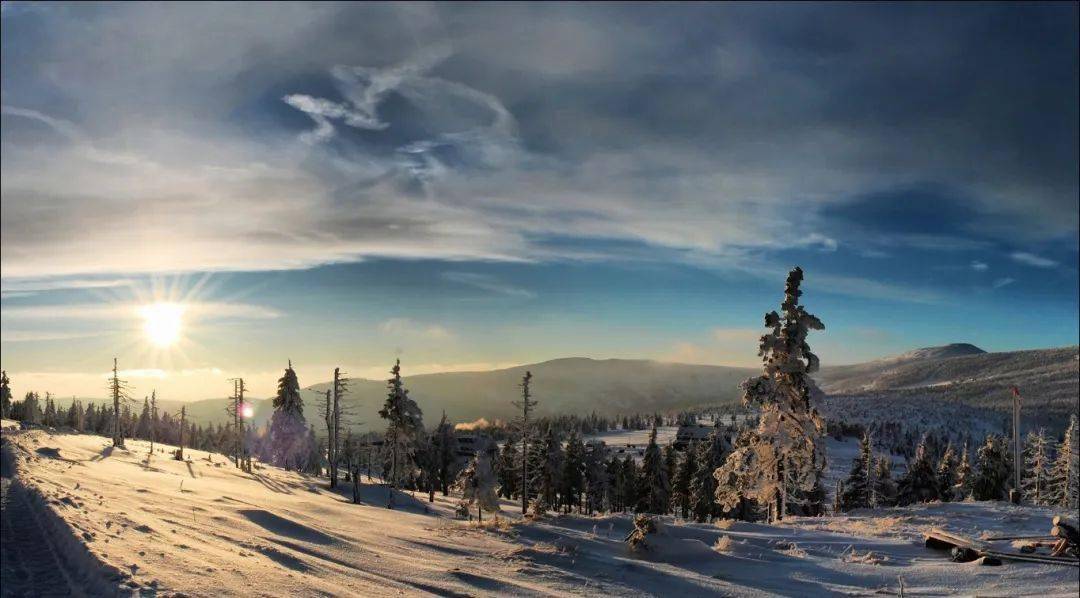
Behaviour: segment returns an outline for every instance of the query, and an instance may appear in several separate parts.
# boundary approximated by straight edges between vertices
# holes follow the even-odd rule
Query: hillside
[[[938,405],[945,405],[961,414],[967,406],[972,415],[993,414],[1003,416],[1012,410],[1011,387],[1018,386],[1024,398],[1023,420],[1025,428],[1043,426],[1059,432],[1070,413],[1076,412],[1080,385],[1080,352],[1076,346],[1048,349],[993,353],[986,353],[970,345],[949,345],[913,351],[900,356],[861,364],[823,368],[818,378],[820,386],[830,397],[831,405],[859,403],[899,421],[912,409],[929,413]],[[955,423],[955,418],[941,421]]]
[[[405,382],[411,394],[423,410],[428,424],[436,422],[444,410],[452,421],[471,421],[481,418],[506,420],[515,416],[513,401],[518,398],[520,381],[526,370],[533,373],[532,393],[539,402],[537,411],[540,415],[565,413],[614,415],[636,412],[664,411],[697,405],[730,403],[738,400],[738,384],[755,371],[743,368],[667,363],[644,360],[565,358],[540,363],[484,372],[458,372],[407,376],[407,368]],[[351,379],[345,402],[354,422],[374,422],[385,398],[385,380]],[[311,421],[321,421],[326,389],[331,383],[324,382],[308,386],[303,391],[306,417]],[[256,424],[270,417],[269,401],[256,406]]]
[[[189,450],[183,463],[167,457],[168,446],[148,457],[146,442],[129,441],[126,449],[113,449],[106,437],[36,431],[3,433],[4,595],[75,595],[242,596],[258,595],[467,596],[662,596],[861,595],[898,592],[898,576],[910,595],[1052,595],[1076,586],[1075,568],[1012,562],[996,567],[952,563],[946,554],[922,547],[921,531],[940,525],[973,537],[983,533],[1043,533],[1055,510],[994,502],[930,504],[829,517],[789,518],[783,526],[730,521],[697,525],[664,517],[660,533],[649,536],[650,550],[632,554],[622,541],[631,527],[629,515],[560,515],[520,524],[515,506],[503,500],[502,524],[485,528],[452,517],[455,496],[428,504],[398,492],[394,511],[386,508],[386,488],[364,483],[361,505],[351,504],[345,494],[328,491],[325,480],[258,464],[252,475],[241,472],[218,455]]]

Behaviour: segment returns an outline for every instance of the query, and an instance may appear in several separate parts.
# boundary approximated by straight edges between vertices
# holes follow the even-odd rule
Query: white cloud
[[[1017,281],[1013,278],[1007,277],[1003,277],[994,280],[992,284],[992,288],[998,289],[1012,284]]]
[[[1055,267],[1059,264],[1054,260],[1046,258],[1027,252],[1019,252],[1014,252],[1009,256],[1016,262],[1027,265],[1040,268],[1051,268]]]
[[[534,298],[537,294],[527,289],[508,284],[490,275],[466,272],[449,271],[442,274],[442,278],[448,281],[473,287],[493,293],[512,297],[527,298]]]
[[[138,319],[143,305],[131,303],[98,303],[93,304],[40,305],[0,308],[0,314],[6,320],[89,320]],[[184,304],[184,314],[199,319],[211,320],[220,319],[274,319],[284,316],[281,312],[267,307],[241,303],[217,302],[193,302]]]
[[[973,270],[981,272],[987,271],[989,269],[989,265],[984,262],[976,260],[972,261],[970,266]]]
[[[422,323],[410,318],[399,317],[389,319],[380,323],[377,327],[381,333],[392,336],[421,337],[436,340],[445,340],[453,337],[453,333],[442,325]]]

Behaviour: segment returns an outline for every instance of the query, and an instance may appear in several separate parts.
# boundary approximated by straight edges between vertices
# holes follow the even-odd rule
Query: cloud
[[[998,289],[1012,284],[1017,281],[1013,278],[1007,277],[1002,277],[994,280],[992,284],[992,288]]]
[[[378,330],[385,335],[401,337],[418,337],[436,340],[445,340],[453,337],[453,333],[442,325],[421,323],[409,318],[392,318],[382,322],[378,326]]]
[[[1030,253],[1017,251],[1009,255],[1016,262],[1027,265],[1040,268],[1052,268],[1057,266],[1059,262]]]
[[[1008,220],[1010,235],[1034,239],[1062,238],[1077,231],[1076,71],[1064,47],[1075,46],[1074,5],[1040,6],[1016,16],[1006,4],[966,10],[897,5],[880,10],[851,5],[774,10],[754,5],[687,5],[678,10],[575,4],[542,10],[530,5],[280,4],[256,14],[241,5],[140,4],[96,10],[80,6],[38,14],[5,13],[3,68],[2,277],[189,271],[280,270],[377,257],[501,261],[619,258],[615,247],[633,244],[680,261],[707,255],[718,267],[755,253],[763,262],[779,251],[848,248],[869,256],[899,247],[976,247]],[[951,190],[971,203],[964,216],[930,235],[917,234],[932,224],[910,209],[884,235],[844,228],[830,205],[895,205],[882,190],[908,190],[926,183]],[[1016,18],[1040,22],[1040,27],[1005,27]]]
[[[989,270],[989,265],[983,262],[976,260],[972,261],[970,265],[971,269],[979,272],[983,272]]]
[[[26,330],[3,330],[0,334],[0,342],[7,343],[38,342],[44,342],[64,340],[70,340],[96,337],[102,334],[94,332],[61,332]]]
[[[505,296],[529,299],[536,297],[536,293],[527,289],[508,284],[490,275],[475,273],[455,271],[448,271],[441,274],[444,280],[469,286],[496,294]]]
[[[91,304],[41,305],[12,307],[5,307],[0,312],[5,320],[93,320],[138,319],[143,305],[130,303],[97,303]],[[277,310],[262,306],[240,303],[218,302],[193,302],[184,304],[184,315],[203,320],[252,319],[256,320],[281,318],[283,314]]]

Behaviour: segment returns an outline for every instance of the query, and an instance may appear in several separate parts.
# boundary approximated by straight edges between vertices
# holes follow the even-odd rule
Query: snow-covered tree
[[[630,455],[626,455],[620,464],[616,479],[618,498],[619,503],[622,511],[635,509],[638,502],[639,482],[639,469],[633,459]]]
[[[10,417],[12,404],[12,393],[10,387],[10,380],[5,371],[0,371],[0,417],[6,419]]]
[[[676,467],[672,482],[671,510],[678,513],[685,519],[689,517],[692,504],[691,486],[693,481],[698,474],[697,457],[698,447],[696,442],[691,442],[686,448]]]
[[[541,514],[559,506],[558,496],[560,477],[563,461],[562,443],[553,425],[549,425],[541,441],[537,446],[537,467],[533,468],[534,476],[530,486],[536,490],[537,496],[532,508],[532,512]]]
[[[462,502],[465,512],[468,512],[468,508],[476,504],[478,520],[482,521],[482,511],[495,512],[500,510],[498,499],[495,490],[495,481],[491,462],[487,452],[482,450],[477,452],[460,473],[456,482],[456,486],[462,493]]]
[[[897,488],[892,478],[892,465],[888,455],[883,455],[876,460],[875,469],[875,494],[877,506],[891,506],[895,504],[897,499]]]
[[[780,314],[774,311],[765,315],[765,326],[772,330],[761,337],[759,350],[764,366],[763,374],[742,383],[744,406],[760,408],[759,423],[751,444],[736,449],[715,473],[721,487],[733,480],[738,486],[733,492],[718,488],[717,498],[725,508],[733,508],[741,495],[769,506],[774,520],[782,519],[788,508],[788,488],[795,488],[809,493],[820,487],[820,477],[825,466],[824,443],[820,441],[824,431],[824,423],[812,403],[821,394],[811,376],[819,367],[819,361],[805,341],[810,330],[824,330],[822,322],[799,304],[802,269],[797,267],[789,273]]]
[[[972,486],[973,495],[976,500],[1002,500],[1007,492],[1011,475],[1012,463],[1010,452],[1003,438],[995,434],[987,435],[985,443],[978,451],[978,465]]]
[[[697,472],[692,478],[690,488],[690,507],[694,520],[700,522],[705,522],[720,514],[721,510],[720,506],[717,502],[717,497],[719,493],[718,480],[714,473],[725,461],[727,449],[727,442],[717,429],[704,442],[698,443],[696,456]],[[736,490],[735,502],[741,505],[746,501]],[[743,436],[748,437],[754,435],[748,429]],[[735,484],[731,484],[728,488],[735,490]]]
[[[667,476],[662,453],[656,441],[657,432],[655,424],[650,432],[649,441],[644,453],[640,480],[641,486],[638,493],[639,503],[638,512],[656,514],[663,514],[667,512],[670,499],[670,481]]]
[[[39,405],[39,396],[37,392],[29,391],[26,394],[22,403],[22,421],[27,423],[36,424],[41,422],[41,409]]]
[[[448,421],[444,411],[437,427],[432,435],[432,441],[435,451],[435,461],[437,469],[437,479],[444,497],[448,494],[449,488],[456,478],[460,468],[460,460],[457,454],[457,441],[453,424]]]
[[[520,458],[515,440],[511,437],[505,444],[499,456],[496,468],[497,481],[499,485],[498,494],[507,499],[512,499],[518,496],[520,491],[520,478],[518,469]]]
[[[272,403],[274,410],[270,423],[268,454],[264,454],[273,465],[299,471],[306,467],[310,448],[308,444],[308,429],[303,412],[303,402],[300,394],[298,379],[290,360],[284,374],[278,381],[277,392]]]
[[[942,456],[937,466],[936,471],[939,498],[944,502],[948,502],[953,500],[953,490],[956,484],[956,469],[957,465],[955,453],[950,443]]]
[[[1066,431],[1062,442],[1058,447],[1057,454],[1051,471],[1050,500],[1052,505],[1076,510],[1080,504],[1080,446],[1080,432],[1077,415],[1073,414],[1070,420],[1070,424]]]
[[[560,479],[560,494],[562,498],[562,504],[565,512],[569,513],[574,506],[581,508],[581,496],[585,489],[584,484],[585,448],[579,433],[575,430],[570,433],[566,444]]]
[[[422,412],[414,400],[409,397],[408,392],[404,387],[400,371],[400,360],[397,360],[391,371],[392,376],[388,381],[388,395],[383,407],[379,412],[380,416],[389,422],[385,435],[385,445],[387,453],[385,468],[386,481],[393,487],[397,487],[411,478],[413,474],[414,457],[419,435],[423,431]]]
[[[853,461],[849,474],[843,483],[843,492],[841,496],[840,505],[844,511],[860,508],[872,508],[876,506],[876,466],[871,446],[870,436],[868,432],[862,435],[859,454]]]
[[[955,471],[955,481],[952,493],[952,499],[956,501],[963,501],[972,495],[972,485],[974,477],[967,444],[965,444],[961,452],[960,458]]]
[[[1022,487],[1024,498],[1033,504],[1042,506],[1048,504],[1048,482],[1050,478],[1050,462],[1049,444],[1043,428],[1028,433],[1024,449],[1024,458],[1025,464],[1022,476]]]
[[[899,482],[898,493],[898,501],[900,505],[907,505],[915,503],[926,502],[938,499],[938,486],[936,473],[924,437],[918,445],[914,455],[908,464],[906,472]]]
[[[584,472],[585,494],[585,505],[586,513],[591,515],[595,511],[604,511],[604,504],[609,494],[611,479],[607,465],[605,461],[607,450],[603,442],[592,444],[586,452]]]

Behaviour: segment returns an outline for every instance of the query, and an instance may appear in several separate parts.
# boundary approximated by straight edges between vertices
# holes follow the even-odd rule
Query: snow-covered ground
[[[159,451],[148,458],[148,444],[130,440],[126,449],[112,449],[108,438],[37,431],[4,433],[5,446],[19,482],[42,501],[26,501],[36,512],[58,515],[64,526],[48,535],[65,569],[90,562],[124,591],[205,596],[252,595],[678,595],[865,595],[897,592],[901,578],[907,595],[1076,595],[1080,581],[1077,568],[1011,563],[995,567],[951,563],[945,555],[923,548],[920,533],[935,525],[975,536],[983,532],[1046,533],[1053,512],[998,503],[936,504],[823,518],[794,519],[778,526],[746,523],[686,524],[668,519],[646,553],[630,554],[622,541],[631,526],[627,516],[552,516],[533,523],[519,523],[510,502],[499,526],[483,528],[451,518],[454,500],[438,498],[434,505],[399,494],[395,510],[386,509],[386,489],[365,486],[363,506],[351,504],[345,495],[328,491],[325,481],[265,466],[245,475],[220,456],[187,450],[188,461],[176,461]],[[17,547],[42,540],[5,534],[5,544]],[[12,575],[5,562],[5,588]],[[32,562],[24,567],[41,572]]]

